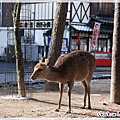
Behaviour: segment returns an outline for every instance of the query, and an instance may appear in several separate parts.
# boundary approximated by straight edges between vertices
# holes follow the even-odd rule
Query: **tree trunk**
[[[19,27],[20,23],[20,17],[21,3],[17,3],[15,6],[13,13],[13,17],[14,31],[14,37],[15,47],[16,61],[16,69],[18,77],[18,95],[22,97],[25,97],[26,95],[25,89],[24,76],[24,63],[21,47],[21,42],[20,31]]]
[[[111,89],[110,98],[110,102],[117,103],[115,104],[120,104],[120,3],[115,3],[115,8],[114,21],[114,25],[113,40],[113,46],[112,59],[112,63],[111,78]]]
[[[68,7],[68,3],[60,3],[58,2],[57,4],[55,16],[54,23],[52,31],[52,37],[50,45],[50,49],[48,55],[49,61],[49,65],[52,66],[54,65],[58,57],[60,56],[61,52],[62,43],[63,39],[63,35],[65,26],[67,13]],[[45,85],[44,90],[47,91],[55,91],[59,89],[59,88],[58,84],[54,83],[45,82]]]

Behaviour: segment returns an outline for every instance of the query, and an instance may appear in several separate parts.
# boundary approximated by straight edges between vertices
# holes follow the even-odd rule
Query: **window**
[[[98,12],[98,14],[102,17],[109,17],[114,15],[114,12],[113,7],[114,7],[113,3],[104,2],[104,4],[103,2],[99,3]]]
[[[107,48],[107,40],[105,39],[99,39],[98,42],[98,51],[105,52],[106,52]]]
[[[87,40],[86,39],[82,39],[81,42],[80,46],[80,50],[87,50]]]
[[[78,48],[77,41],[77,37],[76,36],[72,36],[71,43],[71,51],[79,49]],[[87,39],[82,38],[81,40],[80,38],[80,50],[87,50],[87,46],[88,48],[87,43]]]

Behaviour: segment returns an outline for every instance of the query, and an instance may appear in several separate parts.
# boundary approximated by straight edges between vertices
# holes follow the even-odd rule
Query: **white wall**
[[[33,20],[34,18],[34,11],[35,13],[35,19],[52,19],[52,17],[54,18],[56,7],[56,2],[52,3],[53,2],[47,2],[43,3],[39,4],[40,3],[36,4],[26,4],[24,5],[23,3],[21,10],[21,20],[25,19],[29,19],[29,17],[32,17],[30,19]],[[53,13],[54,11],[53,16],[52,15],[52,8],[53,8]]]
[[[83,21],[82,21],[83,23],[88,23],[89,22],[89,19],[87,19],[86,15],[84,16],[85,13],[85,10],[87,10],[87,13],[86,13],[88,17],[90,16],[90,8],[87,10],[88,7],[89,6],[89,3],[86,2],[83,2],[84,8],[86,9],[84,10],[82,6],[79,7],[80,2],[74,2],[75,8],[72,6],[72,19],[74,17],[73,22],[79,22],[79,20],[75,10],[76,7],[76,10],[78,9],[78,11],[77,11],[78,14],[80,19],[80,16],[81,16],[81,20],[83,18]],[[81,12],[80,12],[82,8],[82,14],[80,15]],[[83,18],[83,16],[85,17]],[[79,10],[78,7],[79,7]],[[75,16],[74,16],[75,15]]]
[[[44,46],[44,38],[43,33],[47,31],[44,30],[36,30],[35,33],[35,43],[38,45]],[[69,32],[66,28],[64,31],[63,38],[68,38],[68,42],[69,40]],[[47,40],[47,38],[45,39]],[[48,41],[46,41],[46,42],[47,42]]]
[[[33,5],[35,4],[22,5],[21,14],[21,20],[28,19],[34,20],[34,11],[35,13],[35,19],[40,19],[38,20],[47,19],[54,19],[55,17],[56,6],[56,2],[44,2],[46,3],[39,4]],[[81,16],[83,17],[85,13],[83,7],[81,9],[81,6],[78,10],[78,14],[80,14],[80,10],[82,9],[82,14]],[[89,4],[88,2],[83,2],[85,9],[86,11]],[[80,3],[80,2],[75,1],[74,4],[76,8],[77,9]],[[77,15],[75,15],[75,19],[74,17],[73,22],[79,22]],[[83,20],[84,23],[88,23],[89,19],[87,19],[86,15]],[[70,17],[70,12],[69,12],[68,12],[67,15],[67,19],[71,18]],[[73,6],[72,11],[73,9],[72,14],[74,15],[76,11],[75,10]],[[87,16],[90,16],[90,7],[89,10],[87,12]],[[71,11],[70,10],[70,1],[68,7],[68,8],[68,11]],[[53,10],[53,15],[52,12],[52,8]],[[80,15],[79,16],[80,18]]]
[[[35,33],[35,43],[37,43],[39,45],[44,46],[44,37],[43,36],[44,30],[36,30]]]

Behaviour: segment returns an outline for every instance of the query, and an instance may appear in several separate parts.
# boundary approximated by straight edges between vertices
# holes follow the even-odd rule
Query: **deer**
[[[96,66],[95,61],[95,57],[89,52],[80,50],[76,50],[67,54],[59,56],[54,65],[53,67],[49,66],[49,65],[48,59],[46,63],[42,58],[36,65],[35,65],[33,73],[31,75],[31,79],[34,80],[38,80],[43,79],[48,81],[49,82],[54,82],[59,83],[60,87],[60,92],[58,106],[56,110],[55,111],[59,112],[59,111],[61,107],[61,102],[65,84],[68,84],[68,92],[69,104],[69,108],[67,112],[67,113],[71,113],[71,95],[72,89],[74,85],[74,82],[81,82],[83,86],[84,90],[84,103],[82,108],[85,108],[86,104],[86,98],[88,94],[88,109],[91,109],[90,94],[90,83],[92,79],[93,73],[95,69]]]

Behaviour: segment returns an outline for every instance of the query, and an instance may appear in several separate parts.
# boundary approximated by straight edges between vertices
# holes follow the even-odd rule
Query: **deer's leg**
[[[92,78],[92,74],[90,74],[86,80],[87,81],[85,81],[87,85],[88,97],[88,109],[92,109],[91,108],[90,95],[90,82]]]
[[[70,83],[68,83],[68,91],[69,103],[69,108],[67,112],[67,113],[71,113],[71,94],[74,83],[74,81],[70,81]]]
[[[59,112],[59,110],[61,106],[61,102],[64,89],[64,84],[60,84],[60,93],[59,100],[58,107],[55,111]]]
[[[87,90],[88,92],[86,83],[87,82],[83,81],[81,82],[84,88],[84,104],[82,108],[85,108],[86,104]]]
[[[88,93],[88,109],[91,109],[91,105],[90,98],[90,85],[91,84],[87,85]]]

